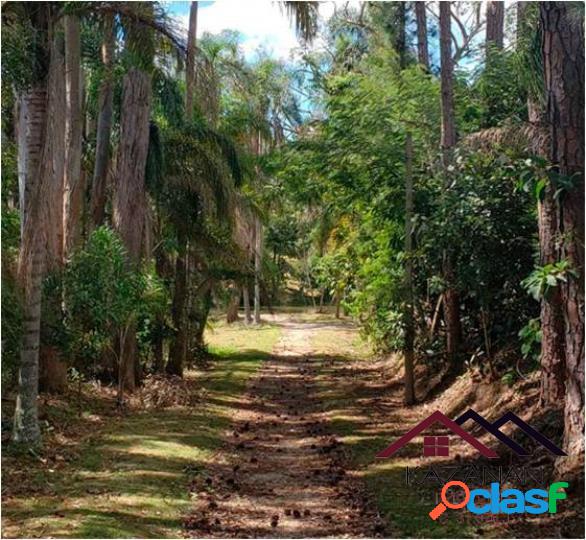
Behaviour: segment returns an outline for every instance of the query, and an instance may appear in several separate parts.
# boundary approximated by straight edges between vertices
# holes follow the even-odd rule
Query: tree
[[[101,50],[101,59],[103,66],[103,74],[99,94],[99,107],[96,138],[96,151],[91,193],[91,211],[93,227],[103,225],[106,201],[106,193],[110,159],[110,140],[112,128],[113,104],[113,79],[115,32],[114,14],[109,13],[103,15],[102,25],[103,35]]]
[[[487,50],[492,46],[500,50],[503,48],[504,40],[504,22],[505,8],[504,1],[498,0],[494,0],[486,2],[486,38]]]
[[[173,298],[172,315],[175,328],[175,334],[170,347],[169,358],[166,368],[167,373],[174,375],[182,376],[187,352],[187,329],[186,310],[189,273],[187,267],[188,241],[184,227],[179,226],[178,231],[178,249],[175,266],[175,286]],[[192,119],[193,113],[196,74],[195,70],[196,64],[196,56],[197,16],[198,2],[191,2],[187,45],[186,70],[185,113],[188,119]]]
[[[413,179],[412,162],[413,158],[412,135],[407,132],[405,144],[405,253],[406,260],[405,265],[405,287],[406,291],[405,308],[405,333],[403,350],[405,371],[405,391],[404,400],[407,405],[412,405],[415,401],[414,374],[414,340],[415,336],[414,317],[413,265],[413,208],[414,204],[413,195]]]
[[[189,119],[193,113],[193,103],[195,88],[195,84],[196,74],[195,70],[196,52],[197,25],[198,5],[198,1],[191,1],[188,34],[187,46],[186,69],[186,83],[185,106],[185,111]]]
[[[559,282],[565,327],[565,412],[564,447],[569,456],[559,467],[562,471],[570,468],[572,464],[583,462],[584,446],[584,200],[584,30],[583,12],[577,4],[566,2],[543,2],[539,4],[542,36],[541,44],[547,121],[550,135],[550,159],[553,166],[549,179],[559,191],[558,229],[555,236],[562,242],[558,260],[567,264],[569,269],[563,279]],[[545,340],[550,339],[549,335],[544,335]]]
[[[63,203],[63,256],[65,257],[77,242],[80,232],[80,225],[83,196],[81,169],[82,136],[81,77],[81,58],[80,21],[77,15],[66,15],[64,20],[65,36],[65,101],[66,107],[65,140],[65,161]]]
[[[45,209],[41,208],[49,174],[47,141],[53,134],[47,132],[47,108],[49,64],[51,59],[49,29],[51,9],[45,2],[39,5],[21,4],[28,30],[32,32],[38,43],[33,58],[29,59],[34,68],[19,97],[20,111],[18,134],[19,153],[18,158],[21,223],[21,250],[19,262],[19,273],[24,292],[23,318],[24,322],[18,381],[18,390],[15,409],[13,440],[30,445],[38,445],[41,437],[38,419],[37,399],[39,380],[39,355],[42,281],[45,267],[46,245],[44,241],[42,217]],[[16,23],[14,31],[23,31]]]
[[[424,1],[416,1],[414,4],[416,16],[417,30],[418,61],[428,72],[430,68],[427,33],[427,26],[426,7]]]
[[[452,159],[452,154],[456,141],[456,128],[455,121],[453,81],[453,63],[451,49],[451,2],[440,2],[440,45],[441,67],[441,109],[442,113],[441,130],[441,140],[442,156],[445,179],[444,190],[449,189],[449,166]],[[444,256],[443,274],[446,283],[444,295],[444,317],[446,325],[447,343],[447,353],[453,368],[460,348],[461,337],[460,304],[459,295],[454,283],[455,277],[450,253],[446,252]]]

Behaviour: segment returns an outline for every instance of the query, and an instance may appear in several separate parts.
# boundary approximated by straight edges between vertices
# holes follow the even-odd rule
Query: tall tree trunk
[[[245,324],[249,324],[253,321],[251,311],[250,300],[249,283],[248,279],[245,279],[242,289],[243,301],[245,316]]]
[[[395,41],[394,45],[395,49],[399,56],[399,62],[401,70],[405,68],[407,64],[407,58],[406,35],[405,29],[406,15],[406,2],[397,2],[396,5],[397,13]]]
[[[197,25],[198,5],[198,1],[192,1],[190,8],[189,24],[187,48],[186,69],[186,97],[185,108],[188,119],[191,119],[193,114],[193,106],[196,78],[195,63],[196,53]]]
[[[502,50],[504,42],[504,24],[505,6],[504,1],[488,1],[486,5],[486,42],[487,48],[494,47]]]
[[[553,287],[541,301],[540,317],[542,334],[541,347],[541,384],[540,399],[541,403],[559,406],[564,402],[565,388],[565,330],[560,287]],[[540,265],[554,264],[560,259],[559,244],[557,237],[559,217],[554,187],[549,183],[543,190],[541,198],[538,202],[538,221],[540,256]],[[530,94],[527,99],[528,119],[538,136],[536,142],[536,153],[543,158],[549,158],[548,139],[540,135],[548,126],[545,110],[539,99]],[[530,22],[531,18],[538,15],[539,2],[517,2],[517,47],[527,47],[533,40],[535,30]]]
[[[99,108],[96,137],[96,153],[92,184],[91,200],[92,226],[97,227],[104,223],[110,159],[110,141],[112,126],[113,104],[113,72],[115,36],[114,15],[105,14],[103,24],[103,31],[104,35],[101,50],[101,58],[104,71],[99,92]]]
[[[417,28],[417,33],[418,61],[428,72],[430,68],[428,47],[427,28],[427,23],[425,1],[415,1],[414,3],[416,16]]]
[[[552,404],[558,406],[564,402],[565,388],[565,331],[562,294],[559,287],[553,287],[541,301],[540,313],[542,337],[541,346],[541,386],[540,401],[545,404]],[[560,260],[560,253],[558,247],[558,213],[557,202],[554,195],[555,189],[551,184],[544,188],[542,199],[538,203],[538,212],[540,259],[540,265],[553,264]]]
[[[569,456],[558,461],[558,471],[566,471],[584,460],[584,242],[584,25],[584,20],[572,2],[540,2],[540,17],[542,32],[542,54],[546,100],[546,110],[550,133],[550,159],[561,176],[571,182],[559,196],[558,237],[561,241],[561,259],[569,263],[574,275],[568,275],[566,282],[560,285],[565,326],[566,381],[564,448]]]
[[[83,198],[83,190],[81,174],[82,131],[83,123],[81,101],[81,89],[80,22],[78,16],[68,14],[65,18],[65,99],[66,103],[65,160],[63,213],[64,224],[63,255],[66,258],[70,250],[77,244],[80,234],[80,226]]]
[[[175,288],[173,298],[172,315],[175,328],[175,335],[170,347],[169,358],[166,368],[167,373],[173,375],[182,376],[185,363],[187,348],[186,315],[186,305],[188,285],[187,276],[188,275],[186,262],[187,246],[187,238],[182,234],[179,239],[180,248],[176,259],[175,276]]]
[[[43,180],[42,176],[46,171],[42,159],[46,137],[47,113],[47,86],[41,82],[32,87],[21,99],[21,114],[19,130],[19,147],[18,162],[21,204],[22,244],[30,238],[29,251],[26,255],[21,253],[20,272],[24,282],[24,324],[18,378],[18,388],[14,418],[13,440],[35,446],[40,442],[40,430],[38,419],[37,399],[39,386],[39,357],[42,285],[44,261],[42,227],[42,223],[32,223],[31,220],[39,221],[40,213],[34,206],[41,203],[39,195]]]
[[[136,68],[131,68],[124,78],[120,126],[120,139],[117,159],[116,188],[113,204],[113,221],[125,245],[131,264],[139,264],[143,248],[144,229],[146,218],[146,197],[145,176],[149,139],[149,121],[151,94],[151,80],[148,74]],[[136,385],[135,368],[137,349],[134,327],[126,333],[126,344],[121,349],[123,353],[122,363],[126,389],[133,391]]]
[[[260,218],[256,217],[255,226],[255,239],[254,262],[255,267],[254,286],[254,320],[255,324],[260,324],[261,320],[260,311],[260,281],[262,269],[262,225],[260,221]]]
[[[441,141],[445,181],[444,189],[449,190],[448,167],[452,159],[452,152],[456,142],[456,134],[453,87],[453,63],[451,49],[451,2],[445,1],[440,3],[440,45],[441,67],[441,108],[442,112]],[[446,289],[444,295],[444,317],[446,325],[447,341],[447,353],[453,368],[458,368],[456,363],[461,341],[461,329],[459,295],[454,283],[455,279],[451,254],[444,253],[443,276],[446,283]]]
[[[415,336],[414,319],[413,270],[413,241],[412,237],[413,219],[413,178],[412,169],[413,151],[411,134],[407,132],[405,146],[405,154],[406,158],[405,167],[405,253],[406,260],[405,265],[405,332],[403,353],[404,357],[404,400],[406,405],[412,405],[415,401],[414,374],[414,340]]]
[[[47,142],[55,135],[48,130],[52,125],[48,120],[48,78],[51,58],[50,23],[51,8],[48,3],[39,3],[33,7],[23,6],[39,38],[36,44],[37,63],[34,83],[20,98],[21,108],[18,133],[18,167],[21,227],[21,246],[19,260],[19,275],[24,291],[24,324],[18,376],[18,389],[14,417],[13,440],[33,446],[40,442],[37,401],[39,385],[39,360],[42,284],[46,255],[47,232],[46,228],[49,197],[49,183],[52,172],[52,163]]]

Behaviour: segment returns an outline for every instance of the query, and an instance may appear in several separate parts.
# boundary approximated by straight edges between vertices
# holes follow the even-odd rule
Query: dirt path
[[[312,336],[324,329],[331,329],[333,324],[325,322],[297,322],[289,318],[278,318],[283,332],[271,359],[267,361],[249,388],[248,405],[234,412],[231,431],[227,435],[225,447],[206,471],[195,479],[191,488],[196,500],[193,512],[184,520],[187,534],[193,537],[375,537],[381,526],[371,505],[367,503],[364,489],[358,480],[346,471],[347,456],[342,444],[331,431],[323,401],[319,398],[318,369],[325,359],[316,354],[312,346]]]

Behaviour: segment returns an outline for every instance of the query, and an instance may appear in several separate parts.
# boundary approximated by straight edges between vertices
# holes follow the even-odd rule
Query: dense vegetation
[[[2,333],[4,390],[17,394],[12,439],[31,447],[42,442],[37,406],[38,391],[60,392],[70,381],[95,380],[117,387],[119,408],[150,373],[180,376],[206,362],[205,329],[211,309],[221,310],[234,323],[242,303],[245,323],[260,323],[261,306],[306,305],[320,311],[332,304],[337,317],[352,316],[377,353],[404,352],[406,406],[422,398],[414,392],[415,365],[448,379],[469,370],[510,383],[540,369],[542,403],[565,408],[564,447],[571,457],[557,464],[561,471],[582,465],[584,446],[584,16],[582,2],[518,2],[506,11],[502,2],[477,3],[363,2],[359,8],[339,7],[329,21],[318,20],[318,3],[284,2],[284,8],[296,22],[302,46],[292,61],[280,61],[260,51],[253,62],[245,59],[235,31],[196,38],[198,2],[192,2],[188,36],[183,36],[162,2],[9,2],[2,8]],[[318,32],[322,44],[311,46]]]

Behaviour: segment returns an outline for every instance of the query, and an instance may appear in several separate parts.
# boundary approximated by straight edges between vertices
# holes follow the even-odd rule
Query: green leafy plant
[[[545,265],[541,267],[537,267],[527,278],[521,282],[524,287],[534,299],[539,300],[546,297],[552,288],[557,286],[561,283],[565,283],[571,275],[576,277],[576,272],[572,268],[569,261],[563,260],[558,262]]]
[[[541,351],[541,341],[542,337],[540,321],[538,317],[530,320],[518,333],[521,343],[521,353],[525,359],[532,359],[538,362]]]

